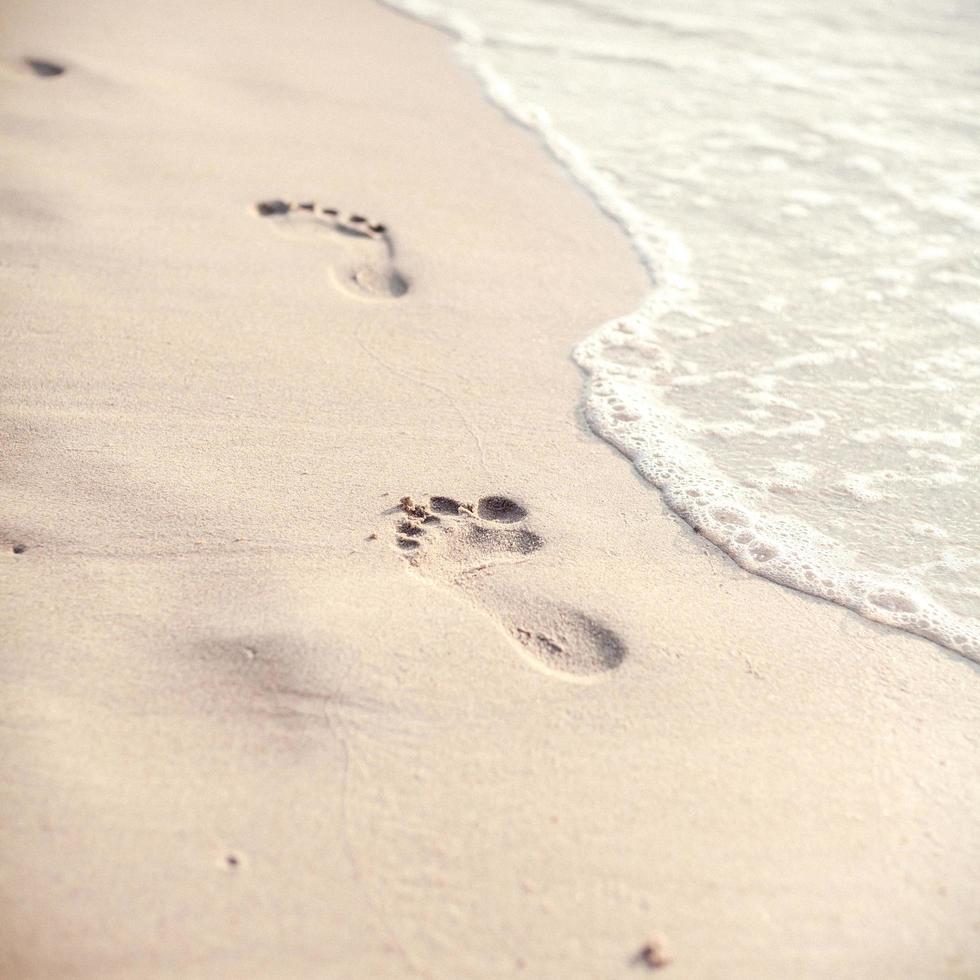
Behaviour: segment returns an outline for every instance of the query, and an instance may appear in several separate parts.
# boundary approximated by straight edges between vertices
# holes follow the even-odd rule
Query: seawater
[[[821,0],[698,0],[384,0],[455,35],[461,58],[480,75],[490,97],[513,117],[538,131],[554,155],[624,229],[650,274],[651,292],[639,309],[600,326],[573,353],[586,376],[586,415],[595,431],[627,455],[676,512],[748,570],[917,633],[980,661],[980,88],[980,4],[975,0]]]

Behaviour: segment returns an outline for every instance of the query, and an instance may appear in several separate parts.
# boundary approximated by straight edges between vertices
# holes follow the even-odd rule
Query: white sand
[[[568,351],[595,323],[631,308],[645,283],[623,239],[526,133],[487,105],[440,35],[364,0],[230,3],[15,0],[4,31],[3,318],[2,703],[0,976],[6,977],[617,978],[648,971],[634,957],[655,934],[669,943],[671,978],[972,977],[980,973],[978,762],[980,669],[942,649],[745,574],[672,517],[624,459],[586,430],[577,413],[581,383]],[[313,200],[386,223],[408,294],[374,299],[342,285],[348,272],[369,266],[368,286],[386,283],[382,242],[343,235],[305,216],[258,218],[257,200]],[[467,501],[496,492],[518,499],[529,514],[514,525],[445,516],[410,554],[395,546],[398,498],[445,494]],[[572,676],[534,655],[537,634],[560,639]],[[592,620],[621,638],[623,663],[593,674],[609,645]],[[66,73],[42,79],[19,65],[25,55],[64,63]]]

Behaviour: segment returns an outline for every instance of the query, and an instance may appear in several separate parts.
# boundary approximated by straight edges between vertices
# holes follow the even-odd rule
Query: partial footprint
[[[432,496],[424,504],[403,497],[395,526],[395,543],[413,567],[426,576],[459,589],[501,623],[533,666],[568,680],[587,681],[618,667],[626,657],[626,647],[614,631],[577,609],[542,599],[528,599],[526,595],[509,597],[492,586],[491,570],[502,564],[525,562],[544,545],[539,535],[522,524],[528,513],[520,503],[501,494],[481,498],[475,506],[447,496]]]
[[[404,295],[409,289],[407,281],[394,265],[395,250],[386,225],[370,221],[362,215],[342,213],[335,208],[322,206],[312,202],[290,202],[277,199],[259,202],[255,207],[259,216],[272,219],[283,232],[318,235],[335,250],[334,274],[339,284],[356,295],[371,298],[392,298]]]
[[[24,64],[28,68],[37,76],[46,78],[59,76],[65,72],[65,67],[57,63],[41,59],[29,58],[24,58]]]

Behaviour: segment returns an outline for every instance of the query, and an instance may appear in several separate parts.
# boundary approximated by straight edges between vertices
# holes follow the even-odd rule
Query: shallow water
[[[498,105],[540,133],[556,156],[626,230],[651,276],[651,292],[641,309],[599,327],[574,352],[586,375],[586,412],[595,431],[622,450],[676,511],[747,569],[858,610],[870,618],[915,631],[980,661],[980,174],[980,2],[810,3],[706,0],[696,5],[635,0],[386,0],[390,5],[448,29]]]

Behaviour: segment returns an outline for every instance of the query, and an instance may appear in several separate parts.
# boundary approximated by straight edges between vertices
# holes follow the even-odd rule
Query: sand
[[[442,35],[366,0],[226,3],[17,0],[8,6],[2,49],[3,504],[0,531],[2,709],[0,975],[11,978],[592,978],[971,977],[980,974],[978,734],[980,669],[944,649],[746,574],[675,518],[618,453],[590,433],[580,415],[581,380],[569,352],[599,321],[631,310],[647,285],[625,239],[526,132],[489,105]],[[256,203],[314,203],[318,210],[259,216]],[[25,56],[66,69],[36,72]]]

